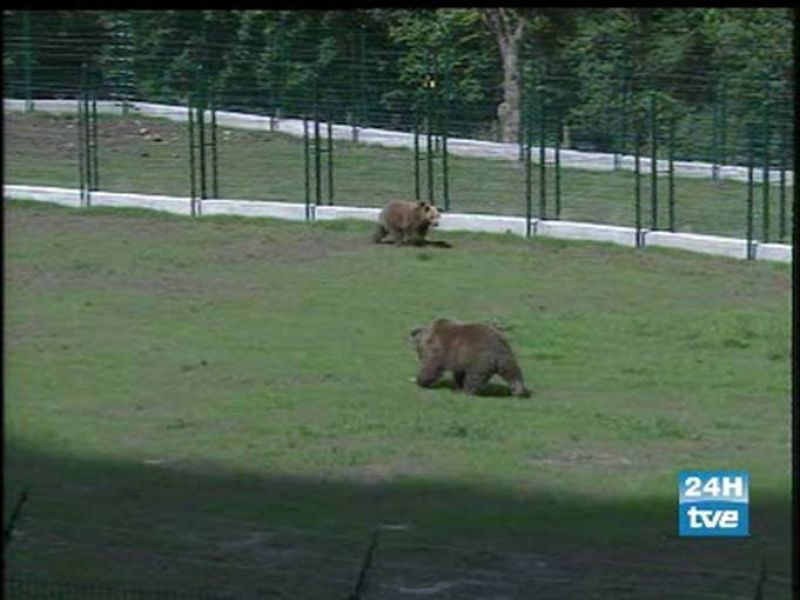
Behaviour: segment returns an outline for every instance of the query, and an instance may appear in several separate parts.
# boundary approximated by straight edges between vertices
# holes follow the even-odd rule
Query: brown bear
[[[408,201],[398,200],[389,203],[383,209],[380,214],[377,228],[373,237],[374,242],[378,243],[388,235],[392,236],[395,244],[400,245],[408,243],[421,244],[424,240],[429,228],[438,226],[440,215],[439,210],[429,202],[423,201]]]
[[[423,327],[414,329],[410,335],[421,362],[421,368],[416,379],[418,386],[430,387],[448,370],[453,371],[454,388],[474,395],[494,374],[498,374],[510,384],[512,395],[529,398],[530,392],[525,386],[523,376],[515,357],[508,343],[497,330],[486,324],[461,322],[440,318]]]

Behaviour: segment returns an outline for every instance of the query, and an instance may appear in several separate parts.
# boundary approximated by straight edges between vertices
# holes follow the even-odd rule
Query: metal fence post
[[[530,238],[532,231],[532,152],[533,123],[530,114],[530,100],[526,100],[525,112],[529,114],[524,120],[524,147],[525,175],[525,190],[526,212],[526,237]]]
[[[219,177],[218,160],[218,142],[217,127],[216,100],[214,95],[212,95],[209,102],[211,135],[210,138],[211,157],[212,195],[213,198],[219,198],[219,185],[218,181]]]
[[[359,135],[358,127],[364,127],[366,120],[366,47],[366,27],[364,23],[360,23],[360,55],[359,78],[359,113],[354,131],[354,136],[353,141],[358,143]]]
[[[655,94],[651,92],[649,97],[650,137],[651,179],[651,226],[652,230],[658,230],[658,128],[657,103]]]
[[[675,189],[674,174],[675,170],[674,165],[675,136],[676,126],[676,117],[674,107],[670,104],[669,111],[669,120],[668,124],[669,128],[668,145],[668,230],[674,233],[676,228],[675,221]]]
[[[85,163],[86,159],[85,152],[85,130],[84,126],[85,118],[85,109],[84,102],[85,90],[81,89],[78,95],[77,102],[77,109],[78,121],[77,125],[78,141],[78,161],[80,200],[80,206],[85,208],[87,193],[86,170]]]
[[[96,87],[92,86],[90,90],[90,101],[91,105],[88,114],[90,126],[89,145],[89,150],[91,154],[91,168],[90,189],[94,191],[99,190],[99,155],[98,132],[98,117],[97,106]]]
[[[547,219],[546,210],[546,144],[545,140],[546,132],[546,101],[545,96],[546,92],[543,78],[537,86],[537,90],[539,94],[539,178],[539,218],[543,220]]]
[[[98,144],[96,96],[92,84],[88,65],[84,63],[81,68],[80,87],[78,106],[78,137],[80,201],[81,207],[89,207],[91,203],[91,191],[97,190],[99,185],[97,148]]]
[[[555,154],[554,160],[555,178],[555,192],[554,196],[555,202],[555,219],[560,219],[561,215],[561,162],[560,158],[561,150],[561,140],[563,121],[563,110],[560,108],[556,108],[556,135],[554,152]]]
[[[190,180],[190,211],[192,216],[196,216],[196,202],[197,192],[196,167],[195,126],[194,128],[195,114],[195,103],[194,94],[190,93],[187,104],[189,143],[189,158]]]
[[[770,111],[771,108],[768,95],[763,102],[763,157],[762,180],[762,242],[768,242],[770,235],[770,170],[769,166],[770,158],[770,140],[771,136]]]
[[[413,145],[414,155],[414,191],[416,200],[421,200],[421,188],[420,165],[421,158],[420,151],[420,145],[419,141],[420,133],[419,112],[418,107],[415,102],[414,113]]]
[[[326,133],[327,133],[327,166],[328,188],[327,192],[328,200],[328,205],[333,205],[334,201],[334,176],[333,153],[334,148],[333,144],[332,125],[332,117],[328,117]]]
[[[22,10],[23,18],[23,38],[24,58],[23,56],[25,110],[27,112],[33,111],[34,106],[33,102],[32,81],[32,62],[33,64],[32,51],[30,10]]]
[[[307,115],[303,115],[303,137],[304,159],[304,173],[305,213],[306,221],[310,221],[311,209],[310,168],[311,170],[310,157],[310,144],[309,125]]]
[[[434,199],[434,172],[433,155],[434,149],[433,145],[432,116],[432,90],[435,85],[432,75],[428,83],[426,97],[426,156],[428,201],[433,203]]]
[[[753,242],[754,226],[754,161],[753,135],[752,126],[748,124],[747,133],[748,141],[747,164],[747,185],[746,208],[746,228],[747,250],[747,259],[752,260],[754,257],[754,246]]]
[[[641,131],[641,120],[637,110],[635,117],[634,132],[634,180],[635,184],[634,197],[634,215],[636,234],[636,247],[641,249],[642,245],[641,184],[640,156],[642,138]]]

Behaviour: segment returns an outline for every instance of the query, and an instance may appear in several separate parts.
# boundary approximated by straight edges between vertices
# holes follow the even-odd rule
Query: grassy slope
[[[18,540],[10,565],[20,573],[138,582],[146,572],[150,583],[242,590],[258,585],[302,590],[303,596],[354,580],[365,534],[380,521],[410,524],[395,548],[385,542],[382,554],[449,568],[464,561],[402,549],[402,540],[479,548],[496,553],[528,552],[622,560],[649,558],[750,573],[764,554],[775,576],[788,569],[789,419],[789,267],[651,249],[644,253],[607,245],[472,234],[439,234],[454,244],[454,249],[400,249],[369,244],[367,223],[337,222],[313,225],[230,218],[185,219],[134,211],[78,211],[13,202],[6,206],[6,494],[31,481],[35,491],[27,509],[29,533]],[[411,328],[440,315],[497,322],[505,327],[537,396],[526,402],[506,397],[465,398],[446,389],[420,390],[411,383],[417,362],[405,338]],[[676,474],[684,468],[737,468],[751,471],[754,535],[746,540],[700,543],[675,538]],[[255,561],[246,577],[231,581],[232,548],[261,527],[288,527],[355,538],[335,543],[328,538],[292,542],[316,550],[272,571]],[[93,545],[118,545],[128,567],[112,567]],[[597,582],[635,576],[628,567],[612,576],[607,565],[587,580]],[[160,552],[164,566],[156,571],[145,557]],[[266,563],[282,565],[273,551]],[[661,586],[655,575],[641,581]],[[255,560],[251,549],[239,563]]]
[[[157,119],[107,117],[100,117],[99,135],[100,187],[105,190],[189,195],[188,136],[185,126]],[[303,141],[289,135],[222,129],[219,135],[219,194],[224,198],[304,200]],[[12,113],[5,116],[6,180],[13,183],[77,186],[77,131],[73,118],[36,114],[26,116]],[[414,196],[413,159],[412,152],[337,141],[334,150],[335,202],[341,204],[380,206],[390,199]],[[449,157],[451,207],[452,211],[525,215],[524,170],[514,161]],[[746,186],[741,183],[689,178],[675,178],[676,230],[746,237]],[[563,219],[626,225],[634,225],[634,177],[631,172],[605,173],[563,168],[561,175]],[[779,190],[775,185],[770,188],[770,240],[778,239],[780,212]],[[651,221],[650,175],[643,175],[641,183],[642,224],[649,228]],[[662,177],[658,184],[658,223],[662,229],[668,224],[667,181]],[[760,185],[755,192],[755,236],[762,236],[762,196]],[[555,174],[551,168],[547,180],[547,215],[554,215]],[[539,174],[533,169],[533,215],[538,215]],[[441,165],[437,165],[436,197],[441,205]],[[786,211],[791,224],[791,188],[787,188]],[[140,132],[144,129],[161,137],[159,142],[150,141]],[[423,179],[422,194],[428,193]],[[325,178],[323,197],[327,197]]]

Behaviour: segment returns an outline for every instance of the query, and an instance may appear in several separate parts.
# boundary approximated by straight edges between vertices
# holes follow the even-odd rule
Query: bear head
[[[426,201],[419,201],[416,207],[416,209],[420,222],[431,227],[436,227],[438,226],[441,214],[439,210],[432,204]]]
[[[415,328],[409,334],[409,338],[413,348],[417,353],[421,360],[425,351],[432,341],[432,337],[438,333],[441,328],[454,324],[450,319],[439,318],[425,326]]]

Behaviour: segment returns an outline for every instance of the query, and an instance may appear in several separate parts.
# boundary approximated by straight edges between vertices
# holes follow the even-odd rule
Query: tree
[[[503,99],[497,110],[501,133],[503,141],[512,142],[517,141],[520,124],[520,102],[521,98],[520,81],[519,56],[520,44],[525,31],[525,20],[518,10],[506,8],[481,9],[480,13],[483,22],[495,36],[500,53],[503,71]]]
[[[479,12],[474,9],[434,9],[428,10],[397,10],[383,13],[389,25],[389,38],[393,45],[398,76],[397,84],[383,96],[398,108],[422,102],[426,93],[434,93],[448,115],[449,134],[470,135],[492,117],[491,106],[496,97],[498,64],[491,35],[482,24]]]

